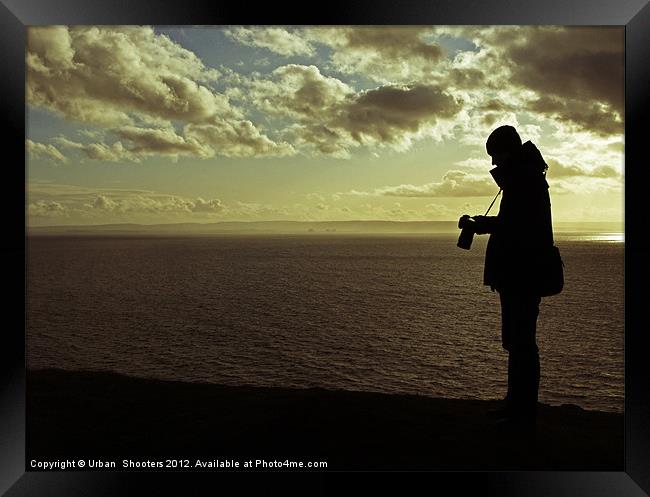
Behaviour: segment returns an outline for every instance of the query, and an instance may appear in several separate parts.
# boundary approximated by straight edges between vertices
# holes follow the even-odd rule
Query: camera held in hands
[[[471,246],[475,232],[475,227],[476,223],[474,219],[468,215],[462,215],[458,222],[458,227],[461,231],[457,244],[458,247],[467,250],[471,249]]]

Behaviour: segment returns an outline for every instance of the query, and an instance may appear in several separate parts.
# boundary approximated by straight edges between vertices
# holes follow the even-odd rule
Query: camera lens
[[[462,249],[469,250],[471,246],[473,240],[474,232],[469,228],[464,228],[461,232],[458,239],[457,246]]]

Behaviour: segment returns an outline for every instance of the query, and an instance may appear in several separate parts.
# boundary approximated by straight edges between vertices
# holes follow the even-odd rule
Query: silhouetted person
[[[492,157],[492,164],[497,166],[489,171],[503,192],[499,211],[497,216],[463,216],[459,222],[478,234],[490,233],[485,256],[484,283],[500,294],[502,325],[502,346],[508,353],[508,389],[502,414],[506,420],[534,421],[536,413],[540,375],[540,364],[536,336],[536,325],[541,299],[537,286],[540,276],[537,261],[545,249],[553,245],[550,199],[545,174],[547,166],[536,146],[530,140],[523,144],[516,130],[511,126],[501,126],[491,133],[486,144],[487,153]]]

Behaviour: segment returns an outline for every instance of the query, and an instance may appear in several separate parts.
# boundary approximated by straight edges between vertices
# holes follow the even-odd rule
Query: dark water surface
[[[506,383],[506,357],[500,342],[500,312],[498,295],[482,285],[485,237],[477,238],[470,252],[456,248],[456,235],[357,236],[353,235],[156,237],[30,237],[28,241],[27,343],[28,367],[105,370],[143,377],[240,385],[307,387],[418,394],[435,397],[495,399],[503,396]],[[601,238],[557,238],[567,268],[564,293],[543,300],[537,329],[542,365],[540,401],[551,404],[572,403],[588,409],[622,412],[624,389],[624,245]]]

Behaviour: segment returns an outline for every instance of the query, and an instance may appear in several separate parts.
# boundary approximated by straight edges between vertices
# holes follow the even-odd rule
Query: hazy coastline
[[[455,221],[378,221],[229,221],[208,223],[137,224],[133,223],[113,224],[83,225],[28,226],[27,235],[201,235],[224,234],[432,234],[457,234],[459,230]],[[580,233],[623,233],[623,224],[615,222],[554,222],[554,231],[559,234]]]

